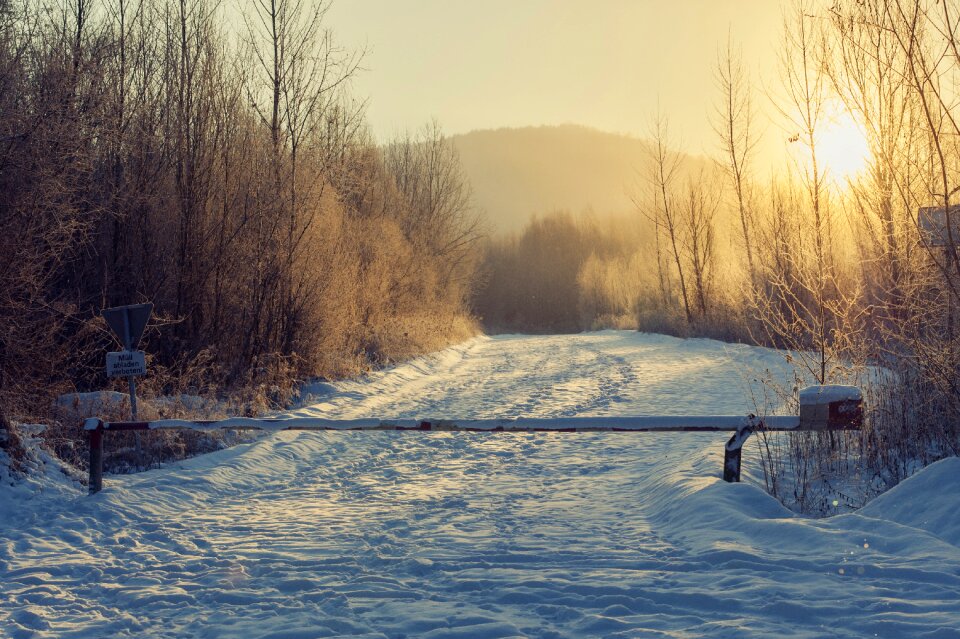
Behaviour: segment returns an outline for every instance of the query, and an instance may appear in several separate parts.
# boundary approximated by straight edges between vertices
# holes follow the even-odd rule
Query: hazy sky
[[[717,96],[713,73],[718,47],[725,45],[728,29],[742,48],[746,64],[757,82],[772,82],[781,20],[780,2],[771,0],[334,0],[327,19],[341,45],[368,48],[364,71],[354,84],[356,93],[369,98],[369,122],[380,139],[437,117],[447,133],[461,133],[476,129],[545,124],[577,123],[609,131],[644,136],[658,100],[687,151],[713,153],[717,147],[707,117]]]

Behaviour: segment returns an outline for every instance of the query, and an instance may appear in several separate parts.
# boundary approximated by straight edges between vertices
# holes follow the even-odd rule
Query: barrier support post
[[[738,428],[736,432],[725,445],[723,477],[724,481],[733,483],[740,482],[741,475],[742,447],[751,434],[757,429],[762,428],[763,422],[751,414]]]
[[[102,490],[103,484],[103,443],[104,427],[102,421],[97,420],[96,428],[88,429],[89,437],[89,479],[88,484],[89,494],[94,494]]]

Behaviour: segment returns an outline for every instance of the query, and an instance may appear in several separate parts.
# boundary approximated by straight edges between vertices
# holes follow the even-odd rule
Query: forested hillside
[[[156,313],[145,339],[151,372],[142,392],[218,393],[238,389],[267,403],[283,401],[296,378],[348,374],[458,340],[475,331],[464,307],[474,275],[478,219],[455,151],[436,123],[400,140],[375,141],[365,126],[363,103],[351,96],[350,84],[362,61],[362,53],[341,49],[325,18],[325,3],[299,2],[227,4],[203,0],[73,1],[42,3],[0,0],[0,413],[25,417],[44,412],[59,391],[105,388],[101,359],[113,340],[99,316],[100,308],[151,300]]]

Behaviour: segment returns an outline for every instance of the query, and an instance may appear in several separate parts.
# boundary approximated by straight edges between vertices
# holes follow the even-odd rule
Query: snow
[[[960,637],[960,489],[960,459],[938,462],[856,512],[819,520],[797,517],[752,483],[726,484],[719,479],[726,433],[517,433],[284,431],[159,470],[107,478],[105,490],[90,498],[49,464],[31,480],[0,489],[0,637],[543,637]],[[359,380],[336,383],[288,414],[339,420],[391,414],[400,418],[454,414],[472,418],[756,413],[757,376],[792,377],[778,353],[762,349],[623,332],[602,332],[568,336],[482,338]],[[747,478],[760,472],[751,446],[743,453]]]
[[[955,546],[960,546],[960,511],[956,500],[929,498],[944,493],[960,496],[960,458],[952,457],[934,463],[921,472],[907,479],[874,500],[859,511],[860,515],[893,521],[912,528],[926,531]]]
[[[853,400],[858,401],[862,400],[862,393],[860,389],[854,386],[838,385],[824,385],[822,386],[813,386],[802,389],[799,393],[799,401],[801,405],[806,404],[827,404],[833,402],[848,400]]]
[[[450,414],[467,419],[538,417],[651,415],[725,415],[768,414],[781,403],[776,399],[765,401],[765,388],[755,380],[768,374],[789,386],[794,372],[778,352],[753,346],[728,344],[708,339],[686,339],[619,331],[603,331],[578,335],[544,336],[505,335],[475,338],[455,347],[357,380],[335,384],[335,393],[326,382],[315,396],[310,385],[303,390],[303,407],[286,414],[301,417],[361,418],[382,415],[400,419],[437,418]]]
[[[116,413],[121,414],[129,410],[129,395],[114,391],[97,391],[99,392],[70,393],[59,396],[55,403],[57,408],[64,411],[72,411],[78,414],[109,414]]]

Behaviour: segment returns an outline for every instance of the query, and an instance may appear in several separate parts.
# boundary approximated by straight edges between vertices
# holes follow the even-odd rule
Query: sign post
[[[124,351],[107,353],[106,362],[107,376],[112,377],[124,377],[128,378],[132,421],[137,421],[136,386],[136,376],[146,374],[145,356],[144,352],[135,350],[141,338],[153,308],[152,303],[148,303],[103,309],[101,314],[122,343]]]
[[[922,234],[930,245],[936,247],[949,247],[951,243],[960,243],[960,206],[951,204],[949,211],[942,206],[920,207],[918,211],[918,225]]]
[[[948,270],[955,267],[956,248],[960,241],[960,205],[950,205],[948,209],[942,206],[922,207],[918,208],[918,225],[922,235],[931,248],[939,247],[943,250],[944,268]],[[951,295],[946,295],[946,329],[948,337],[952,339],[954,328],[954,309]]]

